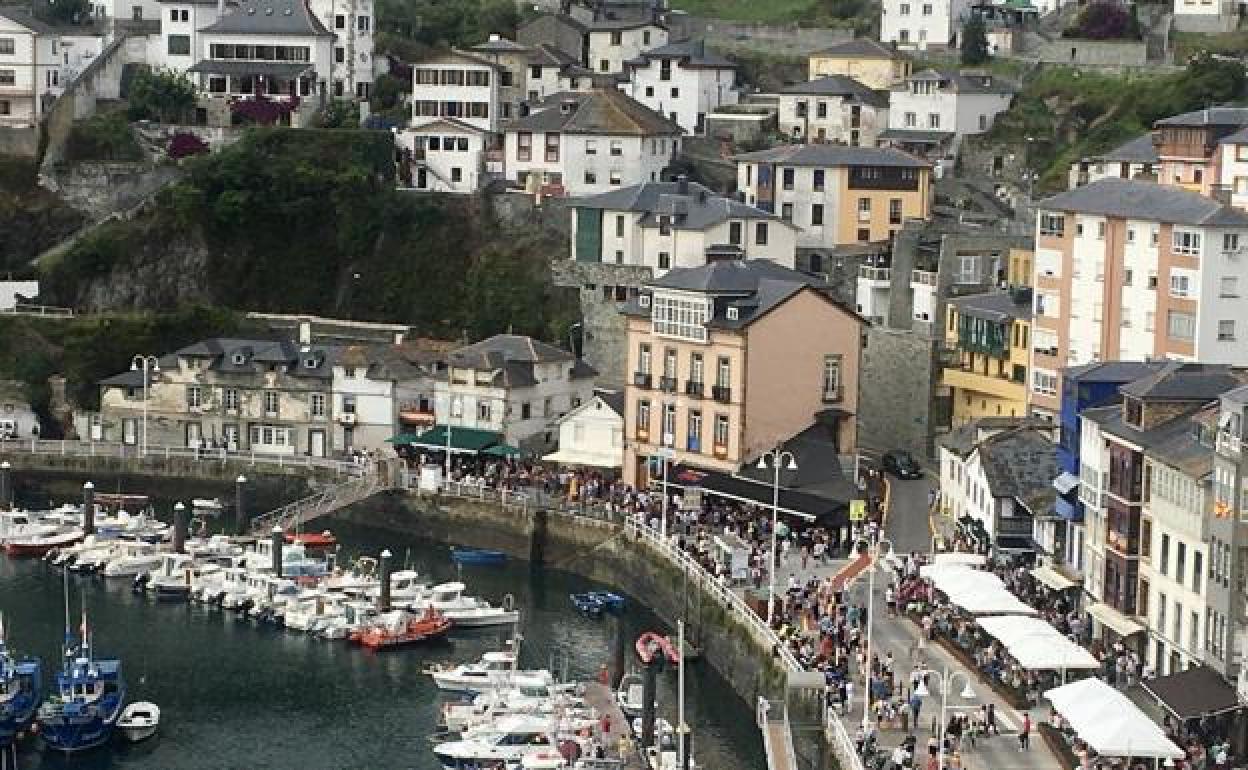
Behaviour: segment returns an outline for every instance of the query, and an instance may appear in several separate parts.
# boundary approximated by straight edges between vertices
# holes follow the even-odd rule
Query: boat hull
[[[111,739],[114,727],[113,723],[96,717],[88,717],[80,719],[66,717],[55,720],[40,720],[40,734],[48,748],[65,753],[85,751],[99,747]]]
[[[41,558],[53,549],[60,548],[78,543],[84,538],[82,534],[53,539],[25,541],[19,540],[8,541],[4,547],[7,555],[14,558]]]
[[[149,739],[156,734],[158,726],[151,726],[118,728],[127,742],[136,743]]]
[[[484,549],[451,549],[452,560],[459,564],[474,565],[483,565],[500,564],[506,561],[506,554],[501,551]]]

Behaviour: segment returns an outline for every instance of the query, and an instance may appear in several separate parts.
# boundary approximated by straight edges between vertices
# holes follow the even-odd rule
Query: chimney
[[[681,195],[689,195],[689,184],[687,175],[682,174],[677,177],[677,192]]]
[[[310,345],[312,340],[312,335],[311,322],[307,320],[300,320],[298,323],[298,341],[300,345]]]

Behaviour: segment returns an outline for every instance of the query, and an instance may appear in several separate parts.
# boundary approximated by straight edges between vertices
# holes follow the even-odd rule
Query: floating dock
[[[617,703],[614,691],[598,682],[586,683],[584,695],[585,702],[599,714],[609,716],[610,720],[610,729],[604,740],[608,757],[619,761],[621,770],[650,770],[641,752],[639,742],[633,734],[629,722]],[[621,753],[621,741],[625,752]]]

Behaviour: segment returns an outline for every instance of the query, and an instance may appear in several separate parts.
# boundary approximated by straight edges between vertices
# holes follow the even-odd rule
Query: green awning
[[[482,452],[483,454],[501,457],[514,457],[520,455],[520,451],[518,448],[504,444],[498,444],[489,447]]]
[[[503,437],[497,432],[468,428],[451,426],[449,448],[452,453],[479,453],[488,448],[501,443]],[[445,451],[448,447],[447,427],[439,424],[420,434],[400,433],[388,441],[392,443]]]

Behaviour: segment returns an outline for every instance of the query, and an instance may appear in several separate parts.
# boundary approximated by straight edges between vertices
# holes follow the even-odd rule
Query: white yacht
[[[21,510],[0,512],[0,544],[4,544],[12,539],[51,535],[56,533],[62,528],[59,522],[51,520],[36,512]]]
[[[393,603],[401,604],[420,599],[428,594],[430,590],[427,582],[421,580],[418,573],[413,570],[399,570],[390,575],[391,587],[390,595]],[[369,591],[368,595],[377,598],[381,592],[379,582],[376,588]]]
[[[360,596],[376,595],[379,585],[377,574],[377,560],[367,556],[361,556],[353,564],[349,570],[337,569],[321,584],[326,590]]]
[[[159,568],[166,550],[155,544],[143,542],[122,542],[118,551],[104,566],[102,573],[105,577],[130,577]]]
[[[213,600],[221,594],[225,568],[218,564],[209,562],[197,566],[191,577],[190,599],[199,602],[205,602]]]
[[[451,620],[455,627],[466,628],[515,624],[520,616],[518,611],[495,607],[483,599],[462,596],[466,586],[460,582],[451,582],[435,586],[426,593],[410,602],[408,607],[414,611],[419,612],[431,607],[437,610]]]
[[[448,669],[435,669],[430,672],[439,689],[445,691],[472,693],[476,694],[514,687],[549,687],[555,684],[553,675],[547,670],[518,670],[515,653],[503,651],[492,651],[484,654],[479,662],[462,664]]]
[[[188,554],[170,553],[164,555],[160,567],[146,575],[146,590],[162,600],[188,600],[192,585],[195,568],[195,559]]]
[[[101,564],[100,559],[106,560],[111,552],[116,546],[118,541],[114,539],[103,537],[98,534],[93,534],[85,537],[83,541],[77,544],[50,552],[46,558],[49,563],[77,572],[92,571]]]
[[[249,572],[243,567],[231,567],[224,570],[221,578],[217,597],[212,597],[215,601],[218,597],[222,607],[226,609],[239,609],[248,598],[248,584]],[[206,601],[211,598],[205,596]]]
[[[229,536],[221,534],[215,534],[205,538],[194,538],[188,539],[185,545],[186,552],[198,560],[228,560],[243,556],[243,547],[233,542]]]
[[[441,715],[442,727],[451,732],[472,731],[506,716],[517,714],[538,715],[553,719],[557,716],[592,728],[597,717],[596,713],[574,694],[575,685],[562,685],[554,687],[519,687],[502,689],[478,695],[466,702],[449,702],[444,704]]]
[[[301,590],[295,582],[288,578],[279,578],[270,574],[254,573],[249,579],[249,598],[252,602],[247,611],[248,616],[259,618],[279,619],[283,617],[288,602],[299,597]],[[260,581],[255,581],[258,576]]]
[[[545,718],[525,715],[513,715],[501,719],[487,729],[475,732],[471,738],[437,744],[432,750],[444,770],[463,770],[492,766],[514,767],[520,764],[524,758],[531,755],[550,754],[559,755],[558,737],[553,733],[551,720]]]
[[[328,568],[325,560],[308,556],[304,545],[297,543],[283,545],[281,555],[282,573],[283,577],[322,577],[328,574]],[[271,541],[262,539],[257,541],[251,550],[246,551],[243,556],[243,566],[253,570],[262,569],[271,569],[273,565],[273,550]]]
[[[333,594],[319,590],[303,594],[287,602],[284,614],[284,624],[287,629],[312,633],[319,633],[337,618],[345,617],[348,598],[342,594]]]
[[[380,615],[374,603],[364,599],[350,599],[343,604],[343,614],[339,616],[330,618],[319,632],[320,636],[327,639],[348,639],[352,632],[371,624]]]

